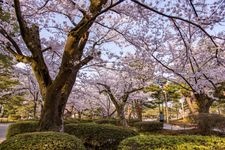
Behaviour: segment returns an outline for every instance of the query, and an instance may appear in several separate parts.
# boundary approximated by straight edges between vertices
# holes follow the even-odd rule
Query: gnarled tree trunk
[[[135,104],[135,108],[138,119],[138,120],[142,121],[142,102],[139,100],[137,100],[133,103]]]
[[[198,112],[197,107],[198,107],[196,103],[196,99],[195,101],[192,97],[186,97],[185,99],[188,105],[188,109],[189,108],[191,114],[196,114],[194,113]]]
[[[81,67],[89,62],[94,57],[90,56],[85,57],[87,58],[82,58],[84,48],[86,44],[89,34],[88,30],[94,22],[97,16],[114,6],[122,2],[122,0],[112,5],[108,8],[101,12],[102,6],[108,1],[104,0],[91,0],[90,2],[89,13],[83,12],[83,16],[79,23],[75,27],[71,29],[67,37],[65,44],[63,56],[59,72],[54,80],[50,77],[49,71],[44,59],[43,53],[47,50],[52,48],[42,49],[40,37],[39,28],[36,24],[28,25],[22,14],[19,0],[14,0],[14,6],[18,24],[20,28],[20,32],[24,42],[28,49],[31,53],[32,57],[24,55],[17,43],[4,32],[5,37],[11,42],[15,50],[10,47],[7,48],[16,58],[18,61],[31,64],[33,71],[39,85],[40,92],[44,101],[44,105],[39,123],[40,125],[39,130],[42,131],[48,130],[59,131],[62,129],[62,119],[66,103],[73,86],[75,82],[77,73]]]
[[[40,130],[44,130],[42,131],[48,130],[59,131],[63,129],[63,116],[65,107],[70,93],[75,82],[77,71],[78,73],[78,70],[74,70],[74,71],[70,73],[71,74],[66,77],[68,77],[66,82],[65,83],[61,88],[57,85],[52,84],[52,86],[48,87],[46,92],[46,96],[44,100],[44,107],[42,111],[40,122]]]
[[[121,125],[125,127],[129,126],[128,125],[127,121],[125,117],[125,104],[119,104],[117,108],[116,106],[117,114],[117,116],[119,120],[120,124]]]
[[[206,95],[206,94],[201,93],[199,94],[194,94],[194,96],[195,96],[198,107],[198,113],[209,113],[209,110],[214,101],[214,100]]]

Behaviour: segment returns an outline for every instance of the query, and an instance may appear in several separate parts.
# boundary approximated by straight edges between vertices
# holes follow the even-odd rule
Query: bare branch
[[[198,17],[198,15],[193,3],[193,0],[189,0],[191,6],[193,10],[196,17]]]
[[[52,50],[52,47],[48,47],[44,49],[43,48],[42,53],[43,53],[49,50]]]
[[[48,3],[50,0],[46,0],[44,4],[39,8],[37,9],[39,10],[43,9]]]
[[[14,47],[16,51],[19,55],[23,55],[23,54],[18,45],[14,40],[7,32],[4,28],[0,26],[0,32],[5,38],[9,40]],[[13,54],[15,52],[14,50]]]
[[[177,29],[182,40],[184,44],[186,51],[186,56],[188,59],[191,66],[191,69],[194,74],[196,73],[196,72],[193,65],[192,61],[188,54],[189,49],[190,49],[187,44],[180,29],[174,20],[175,19],[171,19],[174,24],[175,28]],[[197,85],[197,79],[195,75],[194,80],[195,78],[195,82]]]
[[[77,64],[80,66],[78,67],[81,67],[85,65],[94,58],[94,57],[90,55],[88,56],[79,62],[81,63]]]
[[[99,85],[103,86],[105,90],[105,91],[109,96],[111,100],[117,109],[118,107],[119,109],[119,105],[114,95],[113,95],[111,90],[109,86],[105,84],[101,83],[96,83]]]
[[[22,37],[23,37],[27,36],[25,35],[28,34],[27,30],[27,26],[24,19],[23,19],[20,6],[20,1],[18,0],[14,0],[15,9],[17,20],[19,24],[20,29]]]

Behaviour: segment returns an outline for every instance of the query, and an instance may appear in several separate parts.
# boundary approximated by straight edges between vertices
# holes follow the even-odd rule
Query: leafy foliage
[[[18,134],[20,134],[30,132],[35,132],[37,130],[38,126],[38,122],[36,121],[23,121],[25,122],[20,122],[12,124],[8,127],[7,134],[7,139]]]
[[[111,125],[100,124],[88,123],[83,123],[79,124],[69,124],[65,125],[65,132],[75,136],[81,139],[84,143],[84,144],[87,148],[104,149],[116,149],[119,143],[124,139],[128,137],[137,135],[137,133],[135,131],[128,129],[115,126]]]
[[[163,123],[162,122],[150,121],[142,121],[144,122],[140,122],[134,123],[134,126],[140,131],[153,131],[162,130],[163,128]]]
[[[10,119],[17,119],[22,117],[23,116],[29,115],[29,109],[27,109],[30,104],[26,102],[25,95],[26,94],[21,85],[20,81],[17,79],[18,77],[14,71],[15,71],[14,67],[12,66],[15,64],[12,59],[12,58],[6,55],[0,53],[0,93],[1,91],[0,97],[1,115],[5,117],[10,117]]]
[[[217,137],[209,136],[175,136],[147,135],[140,135],[142,136],[137,136],[128,138],[122,141],[119,146],[119,150],[160,150],[164,149],[169,150],[194,150],[192,149],[201,150],[224,149],[225,147],[225,139]]]
[[[81,123],[90,123],[94,121],[95,120],[89,119],[78,119],[68,118],[70,119],[66,119],[64,122],[64,124],[68,124]]]
[[[96,120],[95,123],[100,124],[108,124],[119,125],[119,120],[117,119],[98,119],[100,120]]]
[[[12,70],[13,62],[11,57],[4,55],[0,53],[0,70],[1,68],[0,75],[0,90],[1,92],[6,91],[7,91],[13,87],[14,86],[19,84],[18,80],[14,78],[13,73],[12,75]]]
[[[79,139],[74,136],[63,133],[57,132],[32,132],[34,133],[30,133],[20,134],[10,138],[5,141],[0,145],[0,149],[3,150],[41,150],[39,149],[46,150],[75,150],[75,149],[79,150],[83,150],[85,149],[82,143]]]

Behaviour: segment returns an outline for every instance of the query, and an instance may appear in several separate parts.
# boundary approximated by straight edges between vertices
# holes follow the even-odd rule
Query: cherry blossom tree
[[[19,62],[27,63],[31,65],[33,71],[39,85],[40,92],[44,102],[44,106],[40,121],[40,130],[51,130],[60,131],[62,124],[62,116],[68,98],[76,79],[79,69],[93,59],[96,53],[95,47],[96,43],[91,42],[87,44],[88,39],[95,37],[93,33],[89,32],[96,19],[104,19],[99,16],[123,1],[108,3],[104,0],[79,1],[75,2],[70,0],[64,1],[59,0],[57,1],[32,1],[34,0],[24,1],[15,0],[3,3],[5,11],[10,12],[11,14],[10,22],[2,20],[0,29],[1,37],[1,42],[5,45],[4,49],[11,53]],[[59,68],[54,76],[50,74],[49,67],[45,60],[46,60],[45,53],[49,51],[57,54],[57,49],[64,49],[62,54],[61,63]],[[43,32],[51,33],[53,36],[41,38]],[[19,28],[19,32],[14,33],[14,27]],[[61,22],[55,20],[66,20]],[[61,43],[65,43],[63,48]]]
[[[129,46],[139,54],[149,60],[149,64],[152,64],[152,58],[158,63],[170,72],[166,74],[172,74],[177,76],[187,83],[194,93],[198,93],[195,97],[203,97],[208,101],[208,94],[202,94],[203,89],[198,87],[205,84],[204,80],[212,87],[211,76],[202,70],[212,69],[214,62],[219,62],[222,68],[223,61],[224,41],[224,35],[223,31],[216,31],[215,35],[211,32],[221,27],[224,21],[224,4],[223,0],[212,1],[194,0],[184,1],[178,0],[172,1],[168,0],[162,1],[141,1],[133,0],[129,1],[121,0],[116,1],[98,0],[83,1],[65,0],[66,1],[58,0],[55,1],[45,0],[36,1],[32,0],[23,1],[25,0],[2,1],[0,12],[4,14],[4,17],[0,17],[0,36],[1,48],[10,53],[20,62],[26,63],[30,64],[37,80],[44,103],[44,107],[42,113],[40,121],[40,130],[54,130],[59,131],[62,126],[62,117],[67,101],[77,77],[79,70],[91,60],[100,54],[99,51],[103,52],[107,48],[99,45],[112,41],[122,48]],[[198,49],[198,44],[203,39],[212,47],[205,54],[212,56],[213,60],[207,63],[208,68],[200,66],[208,61],[205,59],[201,61],[200,55],[196,56]],[[186,76],[184,71],[178,69],[182,66],[175,64],[179,55],[181,61],[184,50],[190,54],[185,56],[191,69],[190,59],[195,66],[194,70]],[[194,41],[188,42],[185,32],[189,29],[189,25],[191,30],[190,34],[195,34]],[[216,85],[219,84],[216,89],[217,93],[223,93],[224,81],[212,83]],[[201,74],[197,84],[192,80],[196,77],[189,78],[193,75]],[[158,72],[166,73],[162,67],[158,66]],[[202,62],[195,63],[193,56],[197,58]],[[196,52],[190,55],[191,50]],[[200,106],[202,109],[205,105]],[[193,45],[195,50],[192,50]],[[201,57],[208,58],[202,55]],[[125,92],[129,92],[131,89]]]
[[[88,83],[91,81],[83,79],[81,84],[79,81],[74,87],[69,98],[67,107],[70,108],[72,108],[73,107],[79,117],[77,118],[81,119],[81,117],[82,113],[86,110],[89,110],[90,112],[94,112],[98,110],[100,111],[98,115],[102,115],[99,117],[108,117],[112,113],[114,109],[109,99],[103,95],[100,95],[98,90],[95,85]]]
[[[188,86],[187,90],[192,91],[199,107],[198,112],[209,112],[209,109],[213,102],[217,99],[219,95],[223,96],[224,87],[223,89],[224,79],[223,75],[224,69],[224,30],[222,30],[224,19],[224,1],[216,1],[211,3],[210,1],[172,1],[166,1],[153,3],[149,1],[141,1],[131,0],[137,5],[131,5],[132,11],[127,10],[120,10],[129,17],[130,23],[127,28],[131,28],[134,30],[129,30],[123,34],[124,39],[134,46],[136,49],[136,53],[143,53],[141,54],[149,58],[149,60],[154,59],[159,65],[157,71],[167,78],[177,83],[185,82]],[[133,12],[136,12],[137,16],[133,16]],[[140,21],[140,25],[136,23]]]
[[[152,77],[153,75],[154,66],[150,65],[148,65],[145,61],[145,60],[140,57],[130,54],[121,58],[121,61],[117,62],[113,69],[109,70],[110,69],[98,69],[97,71],[97,75],[93,76],[92,82],[96,85],[99,90],[99,94],[104,94],[109,97],[115,108],[117,113],[117,117],[120,121],[120,125],[127,126],[127,124],[125,116],[125,106],[133,101],[146,99],[146,95],[142,92],[144,88],[148,83]]]

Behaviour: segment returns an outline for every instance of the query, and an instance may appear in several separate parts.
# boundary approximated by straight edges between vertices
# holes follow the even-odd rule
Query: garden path
[[[6,136],[6,133],[7,129],[10,124],[11,123],[0,123],[0,141],[1,143],[4,139],[5,141]]]

